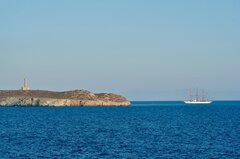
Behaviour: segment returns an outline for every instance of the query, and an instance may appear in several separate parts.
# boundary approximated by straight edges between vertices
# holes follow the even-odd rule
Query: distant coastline
[[[26,78],[25,77],[23,83],[22,87],[18,90],[0,90],[0,106],[129,106],[132,104],[124,97],[116,94],[110,93],[92,93],[86,90],[75,90],[69,91],[59,92],[44,90],[31,90],[29,86]]]
[[[0,106],[129,106],[132,104],[124,97],[116,94],[110,93],[97,93],[95,94],[85,90],[75,90],[62,92],[58,92],[41,90],[0,90]]]

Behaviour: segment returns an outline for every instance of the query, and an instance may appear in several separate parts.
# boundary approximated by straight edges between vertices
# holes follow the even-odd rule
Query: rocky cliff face
[[[62,92],[57,92],[38,90],[29,90],[25,91],[19,90],[11,90],[7,91],[0,91],[0,106],[130,106],[131,104],[127,99],[121,96],[114,94],[110,93],[106,93],[94,94],[88,91],[82,90],[78,90]]]

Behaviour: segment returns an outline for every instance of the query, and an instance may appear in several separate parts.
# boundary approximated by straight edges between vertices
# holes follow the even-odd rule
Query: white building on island
[[[21,90],[26,91],[26,90],[30,90],[30,87],[29,89],[28,84],[26,78],[24,78],[24,82],[22,88],[21,86]]]

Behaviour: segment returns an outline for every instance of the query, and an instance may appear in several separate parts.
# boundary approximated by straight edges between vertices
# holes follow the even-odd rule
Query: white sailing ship
[[[202,92],[200,94],[198,89],[197,88],[195,96],[193,96],[190,90],[190,98],[189,100],[185,100],[184,103],[189,104],[211,104],[212,102],[211,100],[207,99],[205,95],[204,90],[200,91]]]

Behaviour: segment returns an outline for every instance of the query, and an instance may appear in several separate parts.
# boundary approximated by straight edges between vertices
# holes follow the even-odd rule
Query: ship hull
[[[213,102],[211,101],[184,101],[185,104],[211,104]]]

